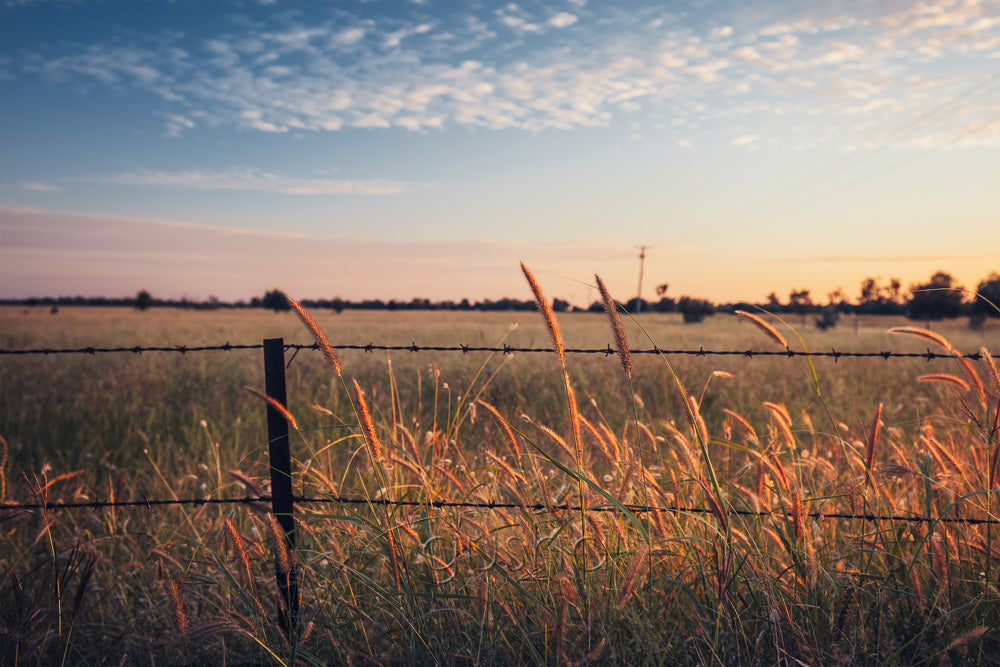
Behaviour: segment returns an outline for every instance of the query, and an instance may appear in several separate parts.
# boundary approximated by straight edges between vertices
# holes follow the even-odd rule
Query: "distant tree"
[[[772,311],[776,307],[781,305],[780,300],[776,293],[772,291],[767,297],[767,304]]]
[[[988,317],[1000,317],[1000,280],[1000,273],[992,272],[977,285],[976,296],[971,306],[970,319],[970,325],[976,328],[983,325]]]
[[[835,327],[840,318],[840,311],[837,306],[831,303],[823,307],[819,312],[819,316],[816,320],[816,326],[822,330],[826,330]]]
[[[150,307],[152,303],[152,298],[150,293],[146,290],[142,290],[137,293],[134,302],[134,307],[140,311],[144,311]]]
[[[632,298],[627,302],[626,306],[628,313],[646,312],[650,309],[649,304],[645,299]],[[637,311],[637,307],[640,309]]]
[[[805,315],[813,310],[813,304],[809,290],[793,290],[789,293],[789,305],[792,311],[803,317],[803,321],[805,321]]]
[[[828,304],[831,305],[841,306],[846,303],[847,299],[842,287],[838,287],[836,290],[832,291],[827,294]]]
[[[557,298],[553,299],[552,307],[554,312],[568,312],[570,305],[568,301]]]
[[[343,311],[345,307],[345,303],[340,297],[335,297],[330,303],[330,307],[339,315]]]
[[[683,295],[677,302],[677,310],[682,313],[684,322],[687,323],[697,323],[703,321],[706,316],[715,315],[715,306],[708,300],[692,298]]]
[[[910,286],[911,297],[907,305],[907,315],[910,319],[919,320],[936,320],[956,317],[961,314],[964,298],[962,288],[956,284],[953,277],[946,272],[940,271],[932,275],[928,283]]]
[[[886,285],[880,286],[877,278],[868,277],[862,281],[858,303],[857,312],[869,314],[898,314],[903,312],[904,299],[901,294],[901,281],[897,278],[891,278]]]
[[[278,312],[291,310],[291,307],[284,293],[279,290],[275,289],[265,293],[265,294],[260,300],[260,306]]]
[[[656,312],[674,312],[676,308],[676,304],[675,300],[669,297],[663,296],[657,302],[651,305],[651,309]]]

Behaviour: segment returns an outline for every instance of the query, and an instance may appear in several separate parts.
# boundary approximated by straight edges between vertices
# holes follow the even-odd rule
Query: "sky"
[[[224,0],[0,0],[0,298],[70,295],[129,296],[144,288],[160,298],[244,300],[276,287],[298,298],[394,299],[531,298],[518,263],[530,266],[549,295],[582,306],[597,298],[592,276],[599,273],[620,300],[635,297],[644,245],[642,296],[654,300],[656,285],[669,284],[667,295],[756,302],[808,288],[819,303],[838,286],[856,298],[863,277],[899,277],[907,287],[945,269],[971,289],[1000,263],[1000,0],[764,2],[665,2],[561,0],[511,2]]]

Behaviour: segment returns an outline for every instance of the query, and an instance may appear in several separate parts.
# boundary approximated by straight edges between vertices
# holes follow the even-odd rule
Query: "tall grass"
[[[541,288],[525,267],[529,287],[543,309],[540,323],[519,322],[520,345],[549,340],[555,352],[548,360],[483,355],[446,371],[419,360],[333,353],[342,321],[297,310],[307,333],[324,349],[323,360],[297,358],[289,370],[296,494],[366,501],[301,505],[297,549],[290,554],[266,506],[209,505],[143,509],[4,511],[0,529],[0,654],[13,664],[126,662],[423,663],[823,664],[988,662],[999,654],[996,540],[989,525],[942,520],[995,518],[1000,392],[994,346],[979,363],[955,353],[950,368],[901,364],[900,377],[878,377],[890,367],[880,360],[861,373],[818,361],[765,376],[738,364],[630,355],[630,341],[651,341],[664,348],[660,321],[621,319],[610,295],[599,347],[610,332],[619,355],[608,364],[558,354],[579,321],[549,312]],[[5,384],[16,378],[21,399],[5,389],[3,487],[7,501],[266,495],[268,482],[260,401],[240,389],[263,386],[254,358],[227,357],[225,372],[194,359],[197,379],[143,392],[131,372],[168,369],[155,359],[111,361],[104,400],[112,434],[86,433],[108,452],[59,452],[58,443],[74,444],[67,426],[29,433],[17,424],[51,409],[59,422],[75,406],[52,389],[78,369],[74,360],[43,360],[39,379],[0,359]],[[279,624],[274,557],[299,578],[302,595],[298,630],[288,635]],[[786,340],[780,324],[757,315],[725,332],[740,348]],[[875,349],[930,342],[950,352],[966,348],[941,335],[911,329]],[[220,424],[191,393],[198,381],[242,424]],[[849,513],[930,517],[930,522],[820,518],[818,514]],[[165,434],[152,429],[159,410],[170,405],[188,422]],[[513,506],[464,508],[435,506],[441,499]],[[269,324],[269,334],[296,338],[286,319]]]

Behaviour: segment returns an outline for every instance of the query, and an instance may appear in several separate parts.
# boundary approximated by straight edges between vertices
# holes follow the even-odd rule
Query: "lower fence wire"
[[[410,501],[383,499],[293,496],[293,502],[298,504],[317,503],[404,507],[423,507],[491,510],[506,509],[521,509],[537,512],[616,512],[621,510],[616,506],[610,505],[581,506],[484,502],[437,501]],[[253,505],[272,502],[271,496],[249,496],[240,498],[148,499],[128,501],[106,501],[26,503],[0,503],[0,512],[37,510],[74,509],[97,509],[122,507],[147,508],[175,505],[209,505],[238,504]],[[862,513],[810,512],[804,515],[817,520],[841,519],[867,521],[896,521],[926,523],[952,523],[972,525],[1000,524],[1000,519],[961,518],[955,517],[928,517],[920,515],[879,515]],[[638,505],[622,505],[631,513],[660,512],[699,514],[714,514],[713,510],[706,508],[674,507],[662,507]],[[791,517],[791,512],[767,512],[730,508],[727,512],[730,516],[763,517]],[[12,517],[0,515],[0,523]],[[309,514],[302,514],[302,518],[308,518]]]

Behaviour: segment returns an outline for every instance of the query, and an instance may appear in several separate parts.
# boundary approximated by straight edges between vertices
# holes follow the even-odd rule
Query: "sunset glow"
[[[604,3],[581,0],[512,3],[219,1],[170,3],[75,0],[0,0],[0,298],[69,295],[128,295],[145,288],[158,297],[246,299],[276,287],[303,298],[396,299],[527,298],[517,263],[525,260],[555,296],[582,306],[597,298],[592,275],[599,272],[618,299],[635,296],[639,245],[647,246],[643,297],[653,299],[655,285],[668,283],[671,297],[686,294],[722,301],[763,301],[768,293],[809,288],[818,302],[839,286],[852,298],[865,276],[900,277],[905,287],[944,269],[969,289],[1000,265],[1000,3],[996,0],[866,3]]]

